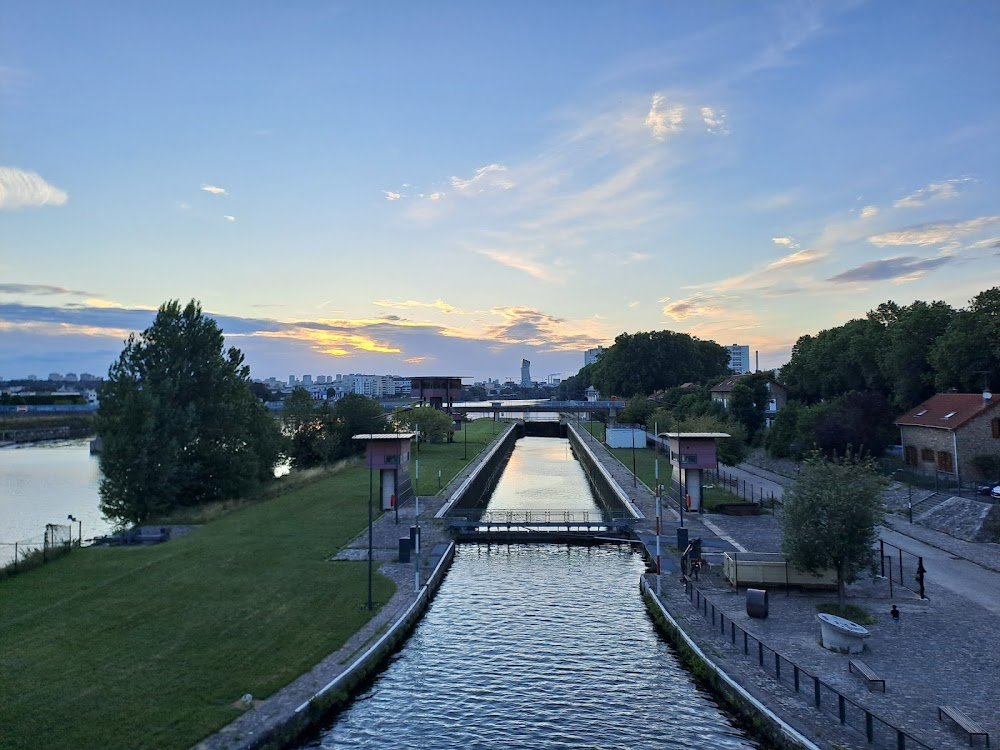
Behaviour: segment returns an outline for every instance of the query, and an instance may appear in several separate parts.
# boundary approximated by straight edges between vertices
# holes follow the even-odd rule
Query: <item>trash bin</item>
[[[677,527],[677,548],[682,554],[688,545],[688,529],[685,527]]]
[[[411,526],[409,530],[410,534],[410,540],[412,549],[416,550],[418,546],[417,544],[417,540],[420,534],[420,530],[418,526]]]
[[[752,618],[765,619],[768,615],[768,595],[766,590],[748,588],[746,594],[747,615]]]
[[[409,537],[401,537],[399,540],[399,563],[408,563],[410,560],[410,556],[411,542]]]

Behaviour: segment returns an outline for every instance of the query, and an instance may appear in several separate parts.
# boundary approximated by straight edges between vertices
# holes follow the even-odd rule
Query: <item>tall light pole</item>
[[[79,524],[78,545],[82,547],[82,520],[75,518],[73,514],[69,514],[67,518],[71,522],[76,522]],[[70,535],[70,545],[72,548],[72,529]]]

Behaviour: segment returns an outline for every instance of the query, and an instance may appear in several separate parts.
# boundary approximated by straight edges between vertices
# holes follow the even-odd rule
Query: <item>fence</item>
[[[746,501],[759,503],[763,506],[766,500],[773,510],[776,503],[773,492],[746,480],[737,477],[723,470],[718,471],[709,469],[704,472],[705,480],[725,488]]]
[[[881,575],[888,578],[890,587],[890,599],[893,594],[893,584],[900,585],[918,594],[922,600],[926,598],[924,585],[926,570],[923,564],[923,557],[914,554],[883,540],[879,540],[879,551],[881,566]],[[887,548],[892,548],[887,555]]]
[[[47,524],[43,536],[10,543],[0,542],[2,553],[0,557],[0,578],[12,575],[39,566],[68,552],[74,543],[71,525]]]
[[[800,694],[816,708],[838,719],[843,724],[864,734],[871,746],[901,750],[912,748],[933,750],[933,746],[925,743],[848,698],[747,631],[730,618],[695,586],[689,579],[686,583],[686,593],[694,606],[730,643],[776,680]]]

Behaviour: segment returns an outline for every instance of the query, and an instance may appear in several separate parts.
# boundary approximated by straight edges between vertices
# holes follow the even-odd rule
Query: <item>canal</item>
[[[597,747],[636,750],[692,747],[759,748],[693,680],[655,629],[639,595],[639,577],[646,568],[640,555],[626,545],[576,546],[561,544],[461,544],[442,586],[413,634],[371,685],[302,748],[564,748]],[[585,476],[565,439],[521,438],[490,500],[490,509],[591,509],[596,507]]]

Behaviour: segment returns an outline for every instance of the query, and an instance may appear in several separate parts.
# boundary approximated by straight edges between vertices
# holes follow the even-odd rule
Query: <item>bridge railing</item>
[[[495,524],[521,524],[525,525],[542,524],[606,524],[618,522],[630,522],[634,519],[626,511],[578,510],[542,510],[496,509],[475,514],[466,512],[467,519],[484,525]]]

